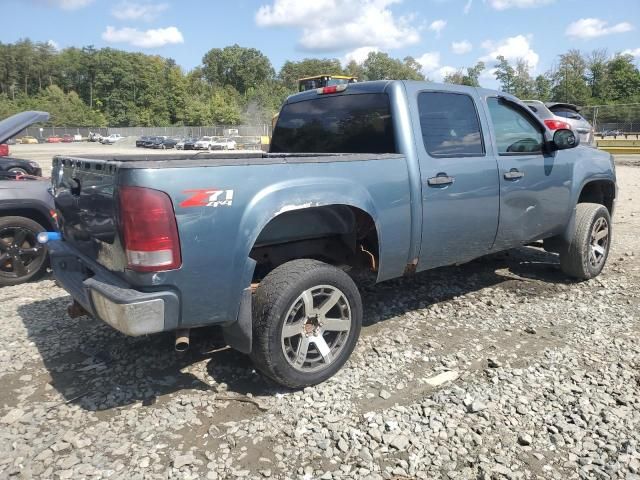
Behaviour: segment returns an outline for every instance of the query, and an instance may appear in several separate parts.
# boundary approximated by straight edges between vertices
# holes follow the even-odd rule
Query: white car
[[[201,139],[196,142],[194,146],[196,150],[210,150],[212,149],[212,145],[214,141],[214,138],[209,136],[203,136]]]
[[[105,144],[113,144],[123,139],[124,137],[120,134],[112,134],[107,137],[103,137],[100,141],[100,143]]]
[[[81,134],[75,134],[73,137],[73,141],[75,142],[79,142],[83,140],[83,138]]]
[[[234,140],[227,138],[219,138],[214,140],[211,144],[211,150],[236,150],[236,143]]]

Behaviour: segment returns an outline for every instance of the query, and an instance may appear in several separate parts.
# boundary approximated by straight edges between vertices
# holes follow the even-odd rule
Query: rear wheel
[[[35,279],[43,274],[46,269],[46,260],[47,252],[46,247],[38,243],[36,237],[39,232],[45,231],[44,227],[32,220],[24,217],[1,217],[0,222],[0,286],[15,285]]]
[[[569,245],[561,249],[560,254],[561,269],[568,275],[581,280],[585,280],[593,278],[600,274],[607,260],[611,242],[611,219],[607,208],[600,204],[588,203],[580,203],[576,207],[574,234]]]
[[[254,317],[252,359],[257,369],[282,385],[293,388],[297,388],[320,383],[334,375],[345,363],[351,354],[359,336],[362,320],[362,306],[359,292],[352,279],[340,269],[316,260],[295,260],[279,266],[263,279],[255,293],[253,305]]]
[[[9,169],[9,172],[21,175],[28,175],[28,173],[27,171],[23,169],[18,167],[14,167],[14,168]]]

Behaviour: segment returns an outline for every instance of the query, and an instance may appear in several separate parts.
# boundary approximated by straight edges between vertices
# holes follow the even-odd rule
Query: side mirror
[[[579,145],[579,139],[572,130],[566,129],[559,129],[554,132],[553,138],[553,145],[555,150],[561,150],[566,149],[573,148]]]

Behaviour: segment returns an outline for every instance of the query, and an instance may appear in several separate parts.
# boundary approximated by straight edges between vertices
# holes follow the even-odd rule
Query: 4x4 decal
[[[206,189],[195,189],[181,192],[190,196],[178,205],[183,208],[207,206],[209,207],[232,206],[234,191],[232,190]]]

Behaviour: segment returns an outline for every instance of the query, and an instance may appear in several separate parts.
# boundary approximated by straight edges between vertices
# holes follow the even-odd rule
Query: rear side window
[[[578,113],[572,110],[568,109],[552,109],[552,112],[556,115],[565,118],[577,120],[584,120],[584,118]]]
[[[375,154],[396,153],[395,143],[388,94],[373,94],[332,95],[284,105],[279,116],[273,135],[270,152],[277,153],[370,153]]]
[[[418,97],[418,105],[422,134],[425,148],[430,155],[436,157],[446,157],[479,156],[484,155],[484,149],[479,120],[474,102],[470,96],[463,94],[440,92],[421,92]]]

